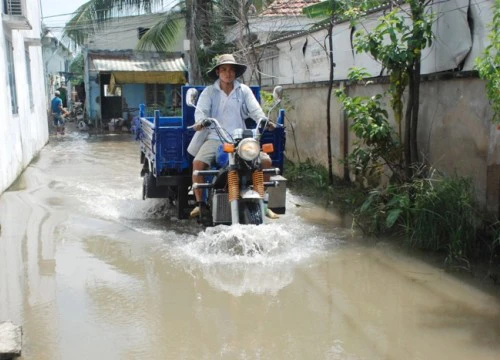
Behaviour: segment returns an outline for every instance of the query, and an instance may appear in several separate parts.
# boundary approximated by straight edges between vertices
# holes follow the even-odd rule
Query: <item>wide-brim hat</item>
[[[209,71],[208,70],[207,74],[210,78],[217,79],[218,77],[216,73],[216,69],[221,65],[230,64],[235,66],[236,75],[236,79],[237,78],[243,75],[247,68],[247,66],[242,64],[237,63],[233,55],[229,54],[222,54],[224,55],[220,55],[215,66]]]

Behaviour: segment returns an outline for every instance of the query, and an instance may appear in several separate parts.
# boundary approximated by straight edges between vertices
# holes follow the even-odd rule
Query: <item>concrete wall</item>
[[[135,49],[138,41],[138,27],[150,28],[161,20],[164,14],[152,14],[148,15],[131,16],[112,19],[106,22],[103,28],[98,31],[94,34],[89,36],[88,42],[85,46],[90,50],[122,50]],[[185,34],[184,27],[184,21],[182,20],[179,33],[177,36],[175,43],[170,51],[183,51]]]
[[[418,134],[418,146],[423,158],[432,166],[441,171],[450,175],[455,174],[472,178],[480,203],[497,212],[499,204],[500,158],[500,131],[490,122],[493,113],[485,94],[485,81],[472,77],[443,80],[439,79],[425,81],[421,84],[420,115]],[[289,158],[296,161],[310,159],[326,166],[328,165],[326,111],[328,86],[324,83],[312,83],[298,86],[285,86],[285,93],[293,108],[287,112],[287,144],[286,153]],[[350,151],[355,137],[350,133],[345,139],[343,110],[333,95],[331,110],[331,126],[332,154],[334,161],[334,171],[337,176],[344,177],[343,165],[338,162],[344,159],[344,145],[347,141]],[[387,88],[387,84],[375,84],[367,86],[352,86],[348,88],[349,96],[371,96],[377,93],[381,93]]]
[[[48,141],[48,134],[45,84],[44,79],[44,70],[41,47],[39,41],[41,35],[40,10],[38,2],[31,2],[26,11],[26,15],[32,30],[12,30],[7,26],[0,26],[0,75],[7,86],[0,86],[0,134],[1,138],[0,145],[0,193],[7,189]],[[16,84],[16,89],[18,100],[18,114],[13,113],[11,107],[11,95],[8,84],[7,65],[6,39],[11,39],[13,47]],[[25,50],[29,51],[32,84],[33,106],[30,104]]]

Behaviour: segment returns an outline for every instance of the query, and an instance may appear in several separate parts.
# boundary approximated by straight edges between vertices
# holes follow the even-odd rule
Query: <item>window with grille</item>
[[[162,108],[165,104],[165,86],[162,84],[147,84],[145,89],[146,93],[146,103],[148,108]]]
[[[26,16],[26,0],[2,0],[3,9],[2,20],[3,24],[7,29],[16,30],[31,30],[32,27]]]
[[[148,116],[154,116],[154,110],[160,110],[161,114],[165,116],[179,116],[181,105],[181,85],[167,84],[145,84],[146,96],[146,100]]]
[[[30,57],[29,50],[26,50],[25,52],[26,70],[28,86],[29,100],[30,108],[34,108],[33,91],[32,82],[31,65],[31,61]]]
[[[10,93],[11,95],[11,110],[13,114],[18,114],[18,106],[16,86],[15,70],[13,54],[13,46],[11,40],[6,40],[6,47],[7,65],[7,69]]]
[[[23,15],[23,11],[22,0],[3,0],[4,4],[3,9],[4,7],[4,13],[8,15],[21,16]]]

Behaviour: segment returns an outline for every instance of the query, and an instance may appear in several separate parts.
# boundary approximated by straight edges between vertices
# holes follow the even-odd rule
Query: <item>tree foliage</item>
[[[146,50],[169,51],[175,43],[175,41],[181,29],[182,20],[184,17],[180,11],[171,11],[164,16],[159,22],[155,24],[147,31],[144,34],[139,40],[137,47],[138,50]]]
[[[350,129],[355,129],[360,126],[359,122],[376,126],[365,127],[365,131],[355,133],[367,149],[360,152],[356,147],[350,159],[354,164],[357,171],[368,168],[367,159],[372,162],[372,167],[378,167],[380,158],[392,171],[392,178],[398,181],[410,181],[418,161],[417,135],[419,102],[420,70],[421,50],[432,43],[432,16],[425,13],[426,2],[419,0],[407,0],[403,6],[394,8],[379,18],[375,27],[369,31],[363,29],[355,32],[354,41],[354,48],[357,53],[368,53],[372,58],[380,63],[389,77],[389,88],[388,93],[391,105],[398,128],[397,132],[384,132],[391,137],[391,141],[379,142],[373,142],[374,135],[380,135],[381,130],[380,126],[381,122],[373,113],[377,106],[382,107],[381,97],[374,97],[368,103],[366,98],[347,97],[343,91],[336,93],[347,111],[347,116],[354,122]],[[357,80],[361,73],[359,69],[351,69],[351,79]],[[352,104],[358,104],[360,113],[353,117],[353,112],[349,110]],[[409,87],[409,97],[406,103],[406,112],[403,94]],[[377,115],[387,117],[383,110],[379,110]],[[362,21],[353,19],[354,27]],[[403,117],[405,133],[403,137],[402,128]],[[392,151],[387,150],[388,143],[393,147]],[[391,136],[397,133],[398,141]],[[366,10],[370,7],[365,4],[362,8]],[[356,10],[353,14],[362,14]],[[366,156],[367,152],[371,152],[370,156]],[[365,164],[360,168],[359,163]]]
[[[247,16],[251,7],[258,11],[273,2],[270,0],[179,0],[169,7],[163,18],[143,35],[138,44],[137,49],[142,50],[171,51],[181,28],[181,20],[185,19],[185,29],[186,35],[190,42],[189,58],[191,81],[200,84],[208,80],[202,76],[210,66],[210,62],[216,55],[226,52],[232,52],[234,47],[225,43],[224,38],[226,26],[238,23],[248,24]],[[76,10],[72,18],[65,26],[64,35],[69,38],[77,45],[84,45],[90,36],[102,27],[105,21],[117,17],[139,13],[143,14],[150,13],[164,4],[162,0],[90,0]],[[252,63],[259,64],[254,58]]]
[[[377,25],[373,30],[368,32],[360,31],[356,32],[354,44],[356,51],[369,53],[375,60],[379,62],[388,74],[390,82],[389,90],[391,106],[394,112],[395,119],[399,128],[399,135],[402,139],[402,123],[404,109],[403,96],[405,89],[409,86],[409,98],[406,104],[405,121],[405,135],[403,140],[405,151],[405,165],[407,177],[411,177],[411,167],[418,163],[419,158],[416,138],[418,122],[420,73],[421,53],[424,48],[431,45],[432,37],[432,15],[425,13],[426,0],[408,0],[409,13],[406,7],[397,7],[379,19]]]
[[[131,11],[138,11],[141,13],[151,13],[155,6],[162,5],[162,0],[89,0],[78,8],[73,14],[73,16],[65,26],[63,34],[75,43],[80,46],[86,43],[88,37],[103,25],[104,21],[131,13]]]
[[[500,0],[495,0],[494,8],[493,21],[491,25],[491,30],[489,34],[490,44],[485,49],[482,57],[476,59],[476,68],[479,72],[480,77],[486,81],[486,88],[487,96],[491,103],[494,113],[493,122],[498,124],[500,121],[500,44]]]
[[[73,84],[76,84],[81,82],[84,78],[84,63],[83,54],[80,53],[79,55],[74,58],[70,65],[70,71],[72,74],[72,78],[71,80]]]

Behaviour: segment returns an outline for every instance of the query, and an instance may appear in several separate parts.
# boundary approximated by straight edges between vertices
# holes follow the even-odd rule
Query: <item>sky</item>
[[[61,30],[64,26],[71,18],[71,14],[79,8],[83,4],[89,0],[40,0],[41,2],[42,13],[43,19],[42,18],[43,23],[49,27],[55,30]]]

